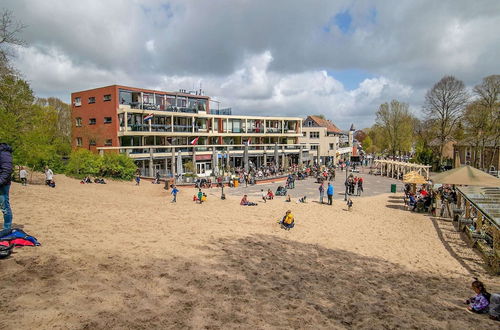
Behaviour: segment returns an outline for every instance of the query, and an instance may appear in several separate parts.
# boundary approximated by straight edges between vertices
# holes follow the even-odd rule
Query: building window
[[[319,139],[319,132],[310,132],[310,138],[313,139]]]
[[[111,101],[111,94],[106,94],[108,95],[104,95],[103,100],[104,102]]]
[[[112,117],[104,117],[104,124],[108,124],[112,123]]]
[[[107,139],[105,142],[105,146],[112,146],[112,139]]]
[[[303,136],[306,137],[307,137],[307,132],[303,132]]]
[[[82,139],[81,137],[77,137],[76,140],[76,146],[81,147],[83,144]]]
[[[329,146],[330,144],[330,150],[334,150],[334,143],[330,143]]]
[[[74,100],[74,105],[77,106],[81,106],[81,97],[76,97]]]
[[[89,121],[89,125],[95,125],[96,123],[96,118],[90,118]]]
[[[312,150],[318,150],[318,145],[311,145],[310,148]]]
[[[75,123],[76,127],[81,127],[82,125],[82,119],[81,117],[77,117],[76,119],[75,117]]]
[[[89,145],[92,146],[96,146],[96,142],[95,139],[90,139],[89,141]]]
[[[95,103],[95,97],[89,97],[88,99],[88,103],[91,104]]]

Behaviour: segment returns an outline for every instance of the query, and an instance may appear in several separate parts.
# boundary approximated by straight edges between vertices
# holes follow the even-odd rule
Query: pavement
[[[401,192],[403,188],[402,181],[390,178],[363,173],[363,168],[360,173],[352,173],[354,176],[363,177],[363,191],[362,196],[373,196],[386,193],[390,193],[391,184],[397,184],[397,192]],[[295,189],[289,189],[287,192],[293,200],[305,196],[310,200],[319,200],[319,193],[318,189],[319,185],[314,177],[310,177],[304,180],[295,180]],[[259,184],[255,185],[248,185],[246,188],[244,183],[236,188],[225,188],[224,192],[229,195],[238,196],[242,196],[246,194],[249,196],[255,196],[260,198],[262,188],[266,192],[269,188],[275,193],[278,186],[285,186],[285,181],[280,182]],[[333,182],[335,194],[334,199],[343,199],[345,192],[345,184],[344,186],[346,171],[336,170],[336,178]],[[327,182],[325,182],[325,200],[326,198],[326,190]],[[357,198],[357,196],[351,196],[351,198]],[[368,173],[368,168],[364,170]]]

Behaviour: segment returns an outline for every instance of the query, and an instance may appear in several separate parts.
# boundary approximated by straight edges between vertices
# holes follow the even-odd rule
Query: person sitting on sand
[[[306,200],[307,198],[308,197],[304,196],[300,198],[299,199],[297,202],[298,203],[306,203]]]
[[[498,321],[500,321],[500,294],[496,293],[495,293],[491,295],[490,300],[489,311],[489,315],[490,319]]]
[[[240,202],[240,205],[245,206],[254,206],[258,204],[255,203],[251,203],[253,202],[248,201],[247,195],[244,195]]]
[[[285,201],[286,202],[291,202],[291,197],[292,196],[288,195]]]
[[[281,228],[286,229],[284,230],[289,230],[294,227],[294,217],[290,210],[287,210],[285,215],[279,223],[281,224]]]
[[[490,301],[490,295],[487,291],[482,282],[475,278],[471,286],[472,290],[476,293],[476,296],[469,298],[464,302],[469,305],[467,309],[469,312],[482,314],[483,313],[488,313]]]
[[[274,194],[273,193],[271,190],[272,189],[268,189],[267,195],[267,199],[272,200],[274,198]]]

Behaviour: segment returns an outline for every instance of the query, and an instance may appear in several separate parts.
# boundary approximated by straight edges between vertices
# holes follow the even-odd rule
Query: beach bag
[[[0,244],[0,259],[2,259],[6,258],[11,255],[13,247],[13,245],[7,244],[8,245]]]

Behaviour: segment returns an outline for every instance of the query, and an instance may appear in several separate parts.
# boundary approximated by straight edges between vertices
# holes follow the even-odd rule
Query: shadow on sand
[[[44,323],[39,319],[41,327],[124,328],[275,328],[367,328],[492,328],[495,324],[484,316],[465,313],[461,301],[468,293],[465,281],[409,271],[396,264],[340,250],[334,250],[267,235],[254,235],[237,239],[221,239],[199,248],[200,257],[193,259],[178,257],[163,259],[139,259],[123,254],[94,259],[90,256],[84,263],[75,263],[75,259],[58,257],[33,258],[20,262],[25,271],[10,275],[3,264],[1,298],[9,300],[9,304],[0,307],[2,313],[28,310],[33,307],[42,315],[61,315]],[[14,296],[21,297],[29,293],[36,295],[34,306],[26,305],[26,299],[8,299]],[[31,287],[34,283],[38,289],[34,294]],[[18,321],[13,317],[12,326]]]

